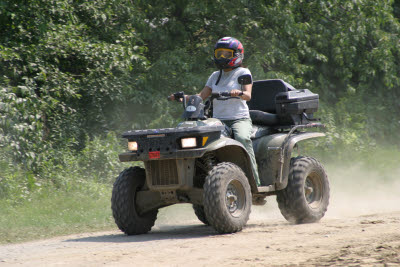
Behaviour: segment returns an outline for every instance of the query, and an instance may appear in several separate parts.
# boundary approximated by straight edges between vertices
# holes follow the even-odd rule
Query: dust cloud
[[[350,167],[343,167],[335,164],[329,165],[327,163],[325,167],[328,174],[330,185],[330,204],[324,218],[339,218],[354,217],[371,214],[400,211],[400,167],[395,170],[388,170],[384,172],[376,170],[367,170],[362,167],[362,164],[354,164]],[[194,213],[191,204],[178,204],[166,208],[160,209],[156,224],[156,228],[167,228],[182,225],[187,225],[202,224],[197,218]],[[248,224],[257,223],[287,223],[280,213],[275,196],[268,196],[267,203],[263,206],[253,206]]]
[[[326,215],[331,217],[354,216],[385,212],[400,211],[400,166],[398,169],[382,171],[377,169],[375,170],[368,166],[368,170],[360,164],[355,164],[350,168],[340,168],[337,166],[328,166],[327,169],[331,187],[331,193],[330,204]]]

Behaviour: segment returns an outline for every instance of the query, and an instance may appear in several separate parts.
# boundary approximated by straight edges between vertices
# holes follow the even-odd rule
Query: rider
[[[260,186],[260,182],[252,142],[250,138],[252,130],[252,122],[249,115],[249,110],[246,102],[251,99],[252,84],[243,85],[243,91],[238,89],[242,87],[238,82],[238,77],[247,74],[251,74],[249,69],[242,67],[242,63],[244,56],[244,48],[240,41],[231,37],[225,37],[218,40],[214,49],[214,61],[219,70],[212,73],[209,78],[205,86],[198,95],[204,100],[210,96],[212,92],[230,92],[231,96],[237,98],[231,98],[227,100],[221,100],[213,99],[213,117],[219,119],[232,129],[235,139],[243,144],[250,157],[253,172],[256,179],[257,186]],[[244,93],[239,96],[242,91]],[[173,95],[169,96],[173,99]]]

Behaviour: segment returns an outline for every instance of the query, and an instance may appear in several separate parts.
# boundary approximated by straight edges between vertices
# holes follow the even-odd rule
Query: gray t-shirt
[[[250,118],[249,114],[249,110],[245,100],[234,98],[226,100],[214,100],[213,105],[213,117],[223,120],[234,120],[244,118]],[[206,85],[212,89],[212,92],[229,92],[234,89],[240,90],[241,86],[238,82],[238,77],[245,74],[251,74],[248,68],[237,67],[231,71],[227,72],[222,71],[222,75],[218,85],[215,85],[219,75],[220,71],[216,71],[210,75]]]

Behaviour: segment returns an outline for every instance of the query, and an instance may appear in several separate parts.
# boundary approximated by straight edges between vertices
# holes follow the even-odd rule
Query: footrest
[[[271,186],[261,186],[257,187],[257,189],[259,193],[263,193],[270,192],[275,190],[275,186],[273,185],[269,185]]]
[[[264,196],[253,196],[252,201],[252,205],[265,205],[267,202],[265,198],[266,198],[265,194]]]

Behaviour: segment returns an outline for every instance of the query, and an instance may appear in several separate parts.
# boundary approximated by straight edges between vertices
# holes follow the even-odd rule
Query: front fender
[[[209,144],[206,148],[206,152],[214,151],[226,146],[238,146],[244,149],[244,146],[239,142],[238,141],[231,138],[223,137],[219,138],[221,139],[216,140]]]
[[[221,138],[209,144],[206,149],[206,152],[214,152],[219,162],[231,162],[239,166],[244,172],[249,181],[250,187],[251,185],[252,192],[256,192],[257,188],[254,174],[251,167],[251,163],[250,158],[246,150],[242,144],[236,140],[229,138],[225,137],[221,137]]]

